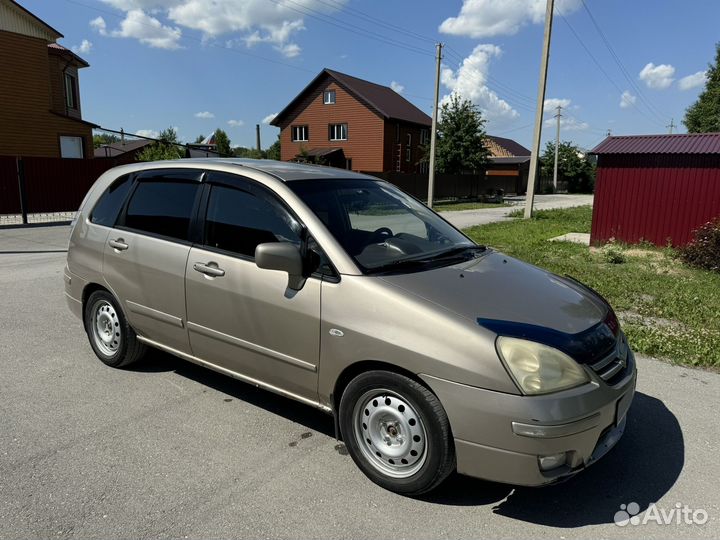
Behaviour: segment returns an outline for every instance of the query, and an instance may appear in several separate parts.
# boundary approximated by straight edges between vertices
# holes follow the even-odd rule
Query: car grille
[[[628,356],[629,354],[627,341],[623,333],[620,333],[617,340],[616,345],[612,351],[602,359],[591,365],[591,368],[606,382],[611,385],[616,383],[623,378],[628,366]]]

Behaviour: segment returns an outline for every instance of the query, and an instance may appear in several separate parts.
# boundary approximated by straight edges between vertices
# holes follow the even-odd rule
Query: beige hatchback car
[[[415,495],[432,490],[453,471],[480,478],[519,485],[545,485],[574,474],[602,457],[622,437],[637,378],[634,358],[611,307],[596,293],[569,277],[557,276],[476,244],[436,214],[386,181],[334,168],[241,159],[204,159],[132,164],[103,173],[86,196],[73,226],[65,271],[65,292],[70,309],[81,318],[95,354],[108,366],[125,367],[141,358],[148,345],[333,414],[337,433],[360,469],[374,482],[396,492]]]

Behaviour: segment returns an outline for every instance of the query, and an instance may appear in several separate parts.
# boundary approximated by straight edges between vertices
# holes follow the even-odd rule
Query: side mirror
[[[264,269],[283,271],[287,273],[289,277],[288,284],[289,289],[299,290],[303,287],[305,280],[303,273],[303,262],[300,250],[296,245],[288,242],[270,242],[257,245],[255,251],[255,262],[258,267]]]

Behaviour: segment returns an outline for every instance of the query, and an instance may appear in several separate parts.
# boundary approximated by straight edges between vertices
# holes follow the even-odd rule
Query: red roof
[[[313,87],[323,78],[330,77],[349,92],[386,119],[396,119],[426,126],[432,125],[430,117],[391,88],[374,83],[332,70],[326,68],[317,75],[310,84],[283,109],[269,124],[279,126],[282,119],[288,115],[306,94]]]
[[[681,134],[622,136],[609,136],[589,153],[602,155],[607,154],[720,154],[720,133],[702,133],[698,134]]]
[[[70,57],[81,67],[89,67],[89,64],[71,50],[57,43],[48,43],[48,48],[58,51],[60,54],[64,54]]]

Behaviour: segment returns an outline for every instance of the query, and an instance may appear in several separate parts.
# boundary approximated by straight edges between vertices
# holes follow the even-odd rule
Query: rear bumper
[[[612,387],[598,378],[578,388],[543,396],[526,396],[505,394],[467,386],[428,376],[421,376],[438,396],[448,415],[455,440],[458,472],[478,478],[517,485],[536,486],[553,483],[578,472],[600,459],[618,442],[624,432],[627,412],[633,399],[636,380],[635,359],[629,354],[626,375]],[[550,470],[540,470],[539,457],[565,453],[565,464]]]
[[[81,278],[72,273],[66,265],[64,272],[64,295],[68,306],[71,312],[79,318],[82,319],[82,287]]]

